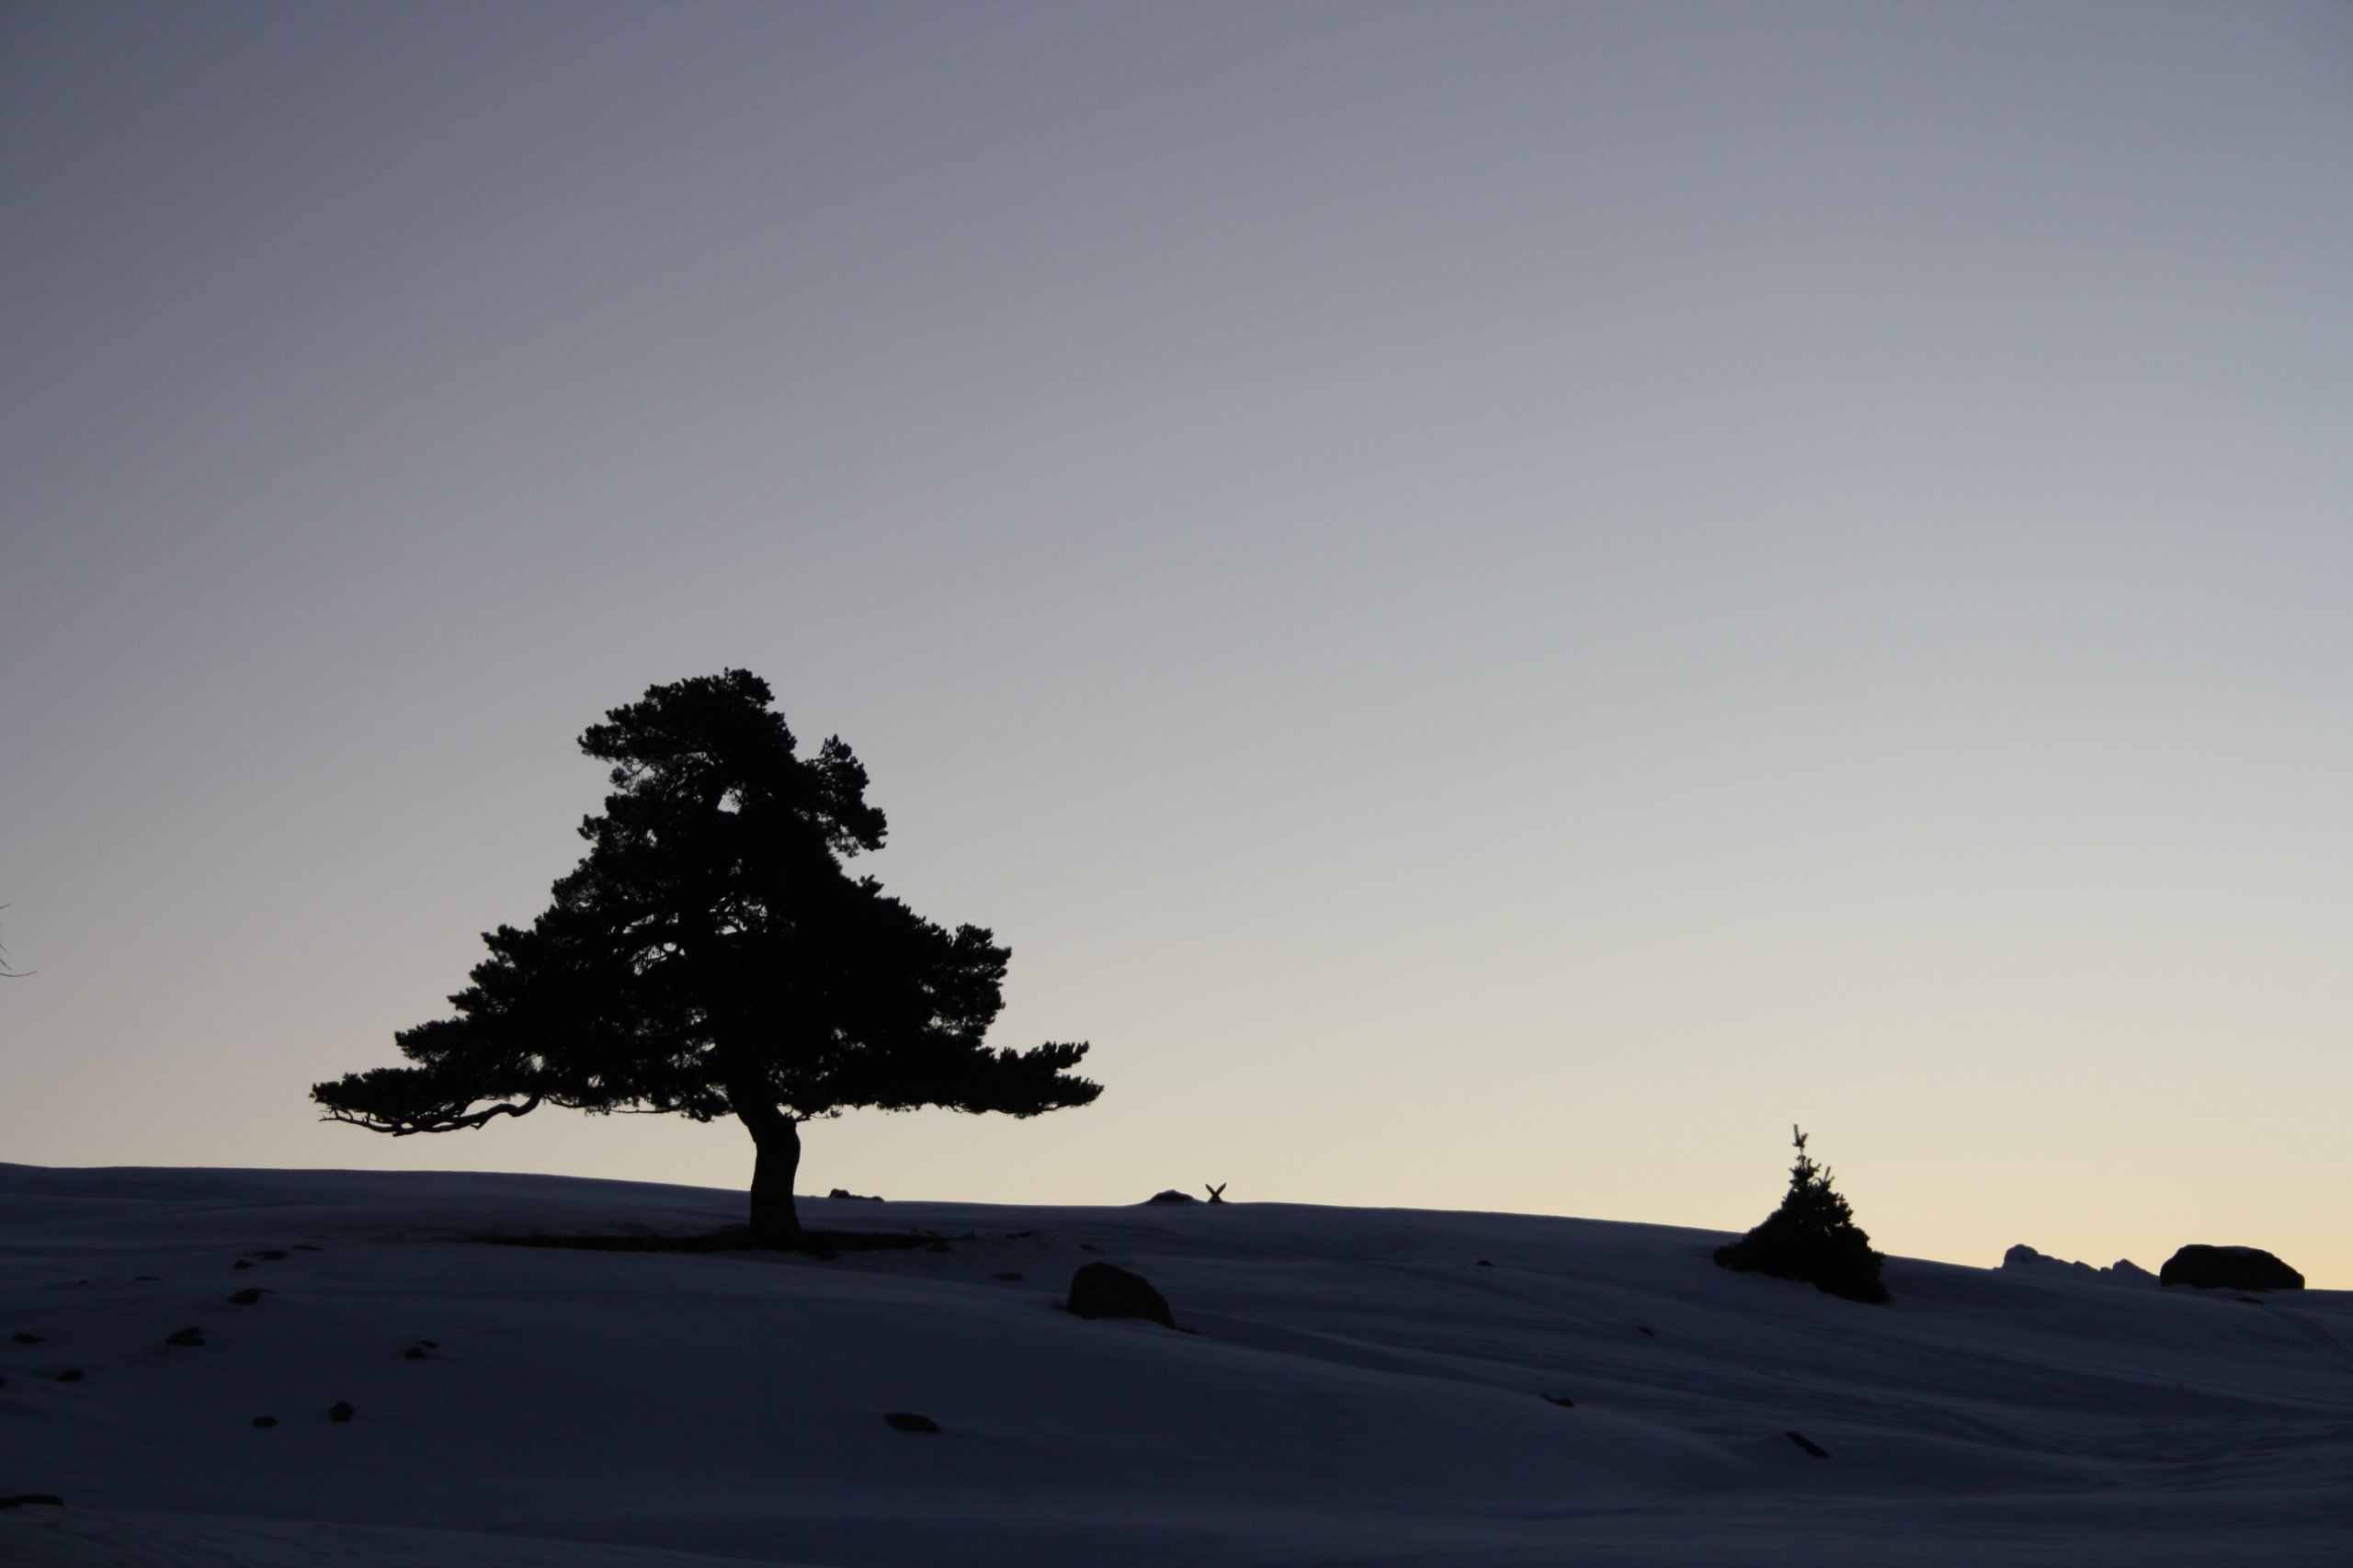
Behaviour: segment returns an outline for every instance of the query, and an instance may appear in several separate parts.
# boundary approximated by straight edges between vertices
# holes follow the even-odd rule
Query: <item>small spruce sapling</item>
[[[1871,1248],[1868,1233],[1856,1224],[1847,1200],[1833,1189],[1830,1170],[1816,1165],[1806,1153],[1807,1135],[1792,1127],[1796,1155],[1789,1189],[1777,1210],[1739,1240],[1717,1249],[1713,1260],[1721,1267],[1814,1284],[1823,1291],[1869,1304],[1887,1301],[1890,1295],[1879,1278],[1884,1256]]]

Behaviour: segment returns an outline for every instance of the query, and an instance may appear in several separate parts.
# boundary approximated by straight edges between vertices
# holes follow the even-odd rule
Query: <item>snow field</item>
[[[2353,1295],[2156,1291],[1891,1258],[1886,1308],[1711,1266],[1714,1233],[1556,1218],[1244,1204],[1063,1209],[803,1200],[808,1224],[939,1233],[948,1248],[802,1256],[608,1252],[481,1244],[481,1233],[693,1233],[741,1222],[741,1194],[534,1176],[207,1170],[76,1171],[0,1165],[0,1494],[55,1493],[65,1506],[0,1510],[0,1560],[14,1563],[668,1563],[715,1559],[809,1563],[2067,1562],[2116,1550],[2150,1562],[2339,1563],[2353,1555]],[[1069,1316],[1058,1304],[1073,1270],[1098,1256],[1146,1274],[1191,1332]],[[882,1415],[928,1415],[939,1436],[893,1431]],[[196,1324],[202,1346],[164,1343]]]

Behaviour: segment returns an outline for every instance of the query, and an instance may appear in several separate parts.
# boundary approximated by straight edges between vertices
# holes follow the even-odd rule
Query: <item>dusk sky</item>
[[[394,1140],[316,1121],[310,1084],[394,1060],[392,1031],[444,1014],[493,926],[536,915],[605,788],[577,733],[651,685],[742,665],[766,676],[805,745],[839,733],[866,762],[892,837],[865,868],[930,919],[990,926],[1014,953],[998,1045],[1088,1039],[1100,1102],[1036,1119],[859,1113],[808,1130],[803,1192],[1103,1204],[1219,1181],[1238,1199],[1519,1210],[1743,1229],[1778,1199],[1796,1120],[1883,1250],[1989,1266],[2010,1245],[2153,1267],[2192,1241],[2268,1246],[2322,1285],[2353,1289],[2353,18],[2343,4],[935,5],[220,4],[0,5],[0,938],[21,978],[0,980],[0,1160],[38,1164],[474,1167],[744,1186],[753,1146],[739,1126],[545,1110],[477,1132]]]

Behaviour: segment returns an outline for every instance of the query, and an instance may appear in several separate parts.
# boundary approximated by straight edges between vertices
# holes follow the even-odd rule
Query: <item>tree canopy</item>
[[[983,927],[936,926],[842,863],[884,844],[886,819],[866,798],[867,772],[838,736],[805,758],[760,677],[732,670],[651,688],[580,736],[583,752],[610,765],[611,795],[579,828],[590,849],[528,930],[504,926],[483,937],[490,953],[450,1001],[456,1014],[399,1032],[395,1044],[413,1065],[377,1068],[313,1087],[328,1118],[397,1136],[478,1127],[549,1104],[593,1112],[672,1112],[705,1121],[733,1114],[757,1146],[752,1201],[755,1239],[785,1243],[798,1232],[791,1197],[801,1122],[859,1107],[998,1111],[1019,1117],[1093,1101],[1101,1086],[1070,1072],[1089,1048],[1083,1042],[992,1051],[983,1039],[1000,1010],[1009,952]]]

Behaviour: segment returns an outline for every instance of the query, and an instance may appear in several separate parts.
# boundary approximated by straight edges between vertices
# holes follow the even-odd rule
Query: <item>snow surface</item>
[[[741,1560],[811,1564],[2052,1564],[2127,1555],[2139,1564],[2353,1562],[2353,1293],[2310,1291],[2254,1299],[1891,1259],[1885,1308],[1711,1266],[1716,1233],[1560,1218],[1244,1204],[1063,1209],[803,1200],[810,1224],[939,1233],[947,1249],[801,1256],[598,1252],[480,1244],[480,1233],[688,1233],[741,1222],[740,1193],[511,1175],[0,1167],[0,1494],[55,1493],[64,1505],[0,1510],[0,1562],[20,1568],[84,1563],[640,1568]],[[1059,1303],[1073,1271],[1099,1256],[1146,1274],[1192,1332],[1069,1316]],[[881,1417],[903,1410],[935,1418],[938,1436],[897,1432]],[[248,1285],[273,1291],[247,1308],[225,1299]]]

